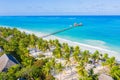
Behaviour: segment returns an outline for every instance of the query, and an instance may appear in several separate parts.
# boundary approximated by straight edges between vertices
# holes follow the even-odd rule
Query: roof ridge
[[[7,59],[7,60],[4,67],[6,67],[8,63],[9,59]]]
[[[7,64],[9,59],[7,58],[6,58],[4,63],[6,64],[2,64],[4,65],[0,68],[3,68],[0,70],[4,70],[4,68],[5,68]],[[5,53],[3,56],[7,57],[6,56]],[[2,56],[1,55],[1,57],[2,57]]]
[[[6,54],[6,55],[8,59],[9,60],[15,63],[19,63],[15,57],[9,54]]]
[[[19,64],[19,63],[15,57],[9,54],[5,54],[1,56],[0,59],[0,65],[1,63],[0,68],[0,73],[2,71],[6,71],[6,69],[7,69],[11,66],[15,64]]]

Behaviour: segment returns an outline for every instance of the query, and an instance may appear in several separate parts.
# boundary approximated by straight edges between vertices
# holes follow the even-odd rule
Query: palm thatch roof
[[[1,56],[0,59],[0,72],[4,72],[8,70],[11,66],[18,64],[20,63],[11,55],[9,54],[5,54]]]

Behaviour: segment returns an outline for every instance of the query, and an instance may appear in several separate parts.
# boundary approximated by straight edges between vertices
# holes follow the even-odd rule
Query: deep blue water
[[[9,26],[25,29],[37,32],[51,33],[56,31],[59,30],[69,27],[76,22],[80,23],[81,22],[82,22],[84,26],[72,29],[55,35],[56,36],[58,36],[67,39],[78,42],[86,43],[87,44],[100,47],[105,48],[112,50],[114,50],[120,52],[120,16],[1,16],[0,19],[0,25]]]

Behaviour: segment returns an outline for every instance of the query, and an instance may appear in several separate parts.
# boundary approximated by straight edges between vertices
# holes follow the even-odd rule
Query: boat
[[[79,23],[74,23],[74,27],[80,26],[84,26],[83,25],[82,23],[77,24]]]

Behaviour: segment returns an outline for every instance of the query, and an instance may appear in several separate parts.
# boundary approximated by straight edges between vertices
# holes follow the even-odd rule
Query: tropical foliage
[[[76,68],[76,71],[79,76],[79,79],[82,80],[98,80],[98,78],[99,74],[95,74],[93,68],[89,70],[85,70],[87,69],[85,68],[87,64],[95,65],[96,64],[100,65],[100,61],[101,61],[103,66],[107,66],[109,69],[109,75],[110,75],[116,80],[120,80],[120,65],[116,63],[115,57],[110,57],[109,59],[108,54],[101,55],[99,51],[95,51],[94,53],[90,53],[88,50],[80,51],[82,50],[78,47],[80,46],[70,47],[67,43],[63,43],[61,44],[57,39],[55,40],[45,40],[41,38],[39,38],[33,34],[26,34],[25,32],[21,32],[15,28],[11,29],[11,28],[0,27],[0,48],[4,49],[2,50],[4,51],[0,52],[0,55],[4,54],[4,53],[13,55],[20,63],[20,65],[16,65],[9,68],[7,72],[1,72],[0,75],[0,80],[17,80],[18,78],[22,79],[33,80],[55,80],[54,76],[52,75],[62,73],[65,68],[67,67],[64,67],[68,65],[70,66],[74,64]],[[50,57],[45,57],[45,55],[43,54],[39,55],[39,59],[33,57],[29,55],[29,48],[36,48],[40,50],[40,51],[44,53],[50,51],[52,51],[52,56]],[[61,60],[65,60],[65,64],[62,63]],[[57,60],[60,60],[60,62],[57,62]],[[60,77],[59,79],[61,79],[61,74]],[[71,63],[74,62],[75,60],[75,63]],[[51,49],[54,48],[53,50]]]

